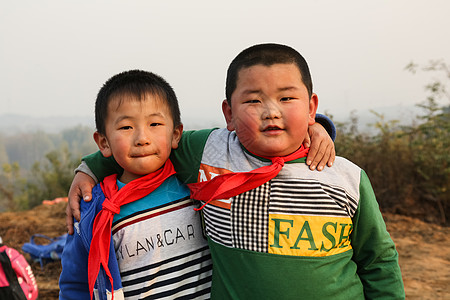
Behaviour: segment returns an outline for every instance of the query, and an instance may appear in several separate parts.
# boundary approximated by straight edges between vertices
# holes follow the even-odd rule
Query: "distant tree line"
[[[45,155],[51,151],[63,148],[67,148],[73,156],[88,154],[97,148],[92,137],[94,129],[86,126],[76,126],[72,128],[63,130],[61,132],[52,134],[42,131],[28,132],[18,133],[10,136],[0,133],[0,165],[17,162],[23,170],[30,170],[37,161],[42,163],[46,161]]]
[[[375,130],[370,133],[360,131],[358,127],[358,117],[352,112],[347,122],[337,123],[338,135],[336,141],[336,150],[338,155],[348,158],[366,171],[371,181],[382,212],[390,212],[414,216],[426,221],[450,225],[450,96],[446,88],[450,80],[450,66],[441,61],[433,61],[423,67],[412,63],[407,66],[409,72],[432,72],[433,80],[425,86],[429,96],[420,105],[422,112],[411,125],[401,125],[397,120],[385,120],[383,116],[374,112],[378,120],[372,125]],[[73,170],[79,163],[81,156],[97,150],[92,140],[92,129],[78,127],[64,131],[58,135],[50,135],[40,132],[7,138],[0,136],[0,162],[2,166],[0,173],[0,211],[9,210],[28,209],[40,204],[45,199],[52,199],[66,195],[73,177]]]
[[[441,61],[432,61],[423,68],[413,63],[407,65],[407,70],[413,73],[420,72],[433,72],[433,80],[424,87],[428,93],[427,99],[417,106],[422,107],[422,112],[416,119],[415,123],[408,126],[401,125],[395,120],[385,121],[382,115],[377,115],[378,121],[373,125],[377,133],[369,135],[361,132],[357,128],[358,120],[356,115],[351,115],[348,122],[337,124],[338,132],[336,143],[336,150],[338,154],[352,160],[366,171],[371,181],[380,206],[383,211],[415,216],[427,221],[450,225],[450,105],[450,95],[447,89],[447,85],[450,81],[450,66]],[[438,105],[438,103],[448,103],[445,105]]]
[[[93,128],[78,126],[73,128],[64,130],[56,134],[49,134],[42,131],[27,133],[20,133],[12,136],[0,135],[0,211],[13,210],[22,210],[31,208],[42,203],[43,200],[51,200],[57,197],[66,196],[73,177],[73,170],[79,163],[82,156],[96,151],[96,146],[92,138]]]

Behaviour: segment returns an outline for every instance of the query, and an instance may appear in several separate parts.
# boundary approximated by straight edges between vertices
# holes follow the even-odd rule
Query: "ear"
[[[183,126],[181,123],[180,125],[174,128],[172,139],[172,149],[177,149],[178,147],[179,142],[181,138],[183,130]]]
[[[229,105],[227,100],[225,98],[222,103],[222,111],[226,121],[227,125],[227,129],[230,131],[234,131],[235,129],[235,128],[232,115],[232,110],[230,105]]]
[[[318,106],[318,97],[317,95],[313,93],[309,102],[309,113],[308,124],[309,126],[314,124],[315,123],[315,119],[316,113]]]
[[[106,136],[96,131],[93,136],[96,143],[99,149],[104,157],[108,157],[112,156],[112,151],[110,147],[107,139]]]

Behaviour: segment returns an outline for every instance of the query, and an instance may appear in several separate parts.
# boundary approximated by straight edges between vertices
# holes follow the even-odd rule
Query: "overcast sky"
[[[423,65],[432,59],[443,59],[450,64],[450,1],[384,0],[299,1],[232,0],[222,1],[81,1],[3,1],[0,5],[0,114],[18,114],[36,116],[93,116],[94,102],[97,92],[106,79],[121,71],[139,68],[157,73],[171,83],[179,97],[183,118],[187,123],[202,120],[217,125],[224,124],[220,106],[223,99],[226,69],[233,58],[242,50],[253,44],[271,42],[287,44],[297,49],[309,62],[315,90],[319,97],[319,111],[333,114],[392,106],[409,107],[425,99],[424,86],[431,74],[412,74],[403,69],[412,61]]]

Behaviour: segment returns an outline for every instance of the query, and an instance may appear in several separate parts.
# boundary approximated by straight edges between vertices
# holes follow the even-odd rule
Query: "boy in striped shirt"
[[[152,73],[138,70],[133,70],[118,74],[109,79],[99,91],[95,108],[97,129],[94,138],[103,156],[114,158],[123,170],[119,176],[115,175],[107,177],[92,189],[93,201],[81,203],[81,220],[75,224],[76,233],[69,236],[62,256],[62,272],[60,278],[60,299],[96,299],[139,299],[150,298],[166,299],[183,298],[209,299],[212,269],[210,254],[201,226],[200,215],[192,209],[196,204],[190,197],[188,188],[176,178],[174,169],[169,157],[173,149],[177,148],[183,131],[177,99],[172,87],[162,78]]]

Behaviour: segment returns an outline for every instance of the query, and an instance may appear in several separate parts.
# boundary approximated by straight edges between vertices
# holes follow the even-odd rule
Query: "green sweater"
[[[393,299],[404,299],[405,295],[395,246],[387,231],[368,178],[364,171],[345,159],[337,158],[334,166],[319,172],[309,170],[303,160],[285,165],[279,175],[264,185],[253,190],[224,201],[213,201],[204,208],[205,230],[208,237],[213,261],[213,281],[211,294],[213,299]],[[231,171],[236,172],[248,171],[269,164],[266,160],[252,156],[243,149],[234,133],[223,129],[195,131],[184,133],[178,149],[172,153],[171,159],[181,179],[187,183],[208,180],[215,175]],[[111,161],[102,159],[100,153],[85,157],[85,161],[99,179],[113,171]]]

